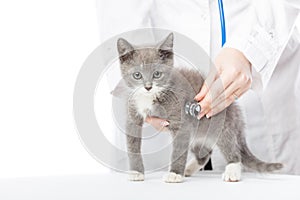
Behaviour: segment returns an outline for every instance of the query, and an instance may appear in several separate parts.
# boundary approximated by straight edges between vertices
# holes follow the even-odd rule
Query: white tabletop
[[[189,199],[219,199],[228,199],[232,200],[237,199],[241,200],[250,199],[270,199],[275,200],[277,199],[300,200],[300,176],[282,175],[271,175],[244,173],[241,182],[233,183],[222,182],[220,173],[214,173],[202,172],[192,177],[185,179],[185,182],[176,184],[164,183],[162,179],[163,172],[156,172],[158,173],[147,174],[145,182],[131,182],[127,180],[127,174],[115,173],[100,175],[87,175],[43,177],[4,179],[0,179],[0,200],[66,200],[70,199],[75,200],[80,199],[85,200],[128,199],[132,200],[137,199],[141,200],[148,199]]]

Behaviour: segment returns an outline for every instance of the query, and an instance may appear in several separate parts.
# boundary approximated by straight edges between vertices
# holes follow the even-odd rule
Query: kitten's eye
[[[133,77],[134,79],[138,80],[142,78],[142,74],[139,72],[135,72],[134,74],[133,72]]]
[[[157,71],[156,70],[153,74],[153,78],[160,78],[162,74],[161,72]]]

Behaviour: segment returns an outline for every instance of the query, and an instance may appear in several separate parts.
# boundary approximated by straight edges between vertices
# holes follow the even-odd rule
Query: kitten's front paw
[[[241,164],[239,163],[231,163],[226,166],[225,171],[222,176],[222,179],[227,182],[236,182],[240,181],[241,177]]]
[[[170,172],[163,177],[164,182],[169,183],[178,183],[183,182],[183,176],[179,174],[177,174],[173,172]]]
[[[137,171],[130,171],[129,174],[128,180],[133,181],[144,181],[144,174],[141,173]]]

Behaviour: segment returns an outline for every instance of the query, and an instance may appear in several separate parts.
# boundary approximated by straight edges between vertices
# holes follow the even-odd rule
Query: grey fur
[[[190,116],[184,114],[184,106],[186,102],[193,101],[194,96],[198,93],[204,81],[200,73],[196,70],[180,69],[173,67],[173,35],[172,33],[159,45],[148,47],[135,47],[123,39],[119,39],[117,44],[120,57],[121,71],[123,79],[132,93],[127,98],[128,111],[126,131],[127,137],[127,146],[130,163],[130,169],[144,174],[143,163],[141,153],[141,142],[142,126],[146,115],[153,115],[168,119],[170,124],[168,127],[173,138],[173,150],[171,160],[170,172],[183,175],[189,149],[194,154],[200,165],[204,164],[210,156],[213,148],[214,140],[220,149],[228,163],[236,163],[240,162],[247,167],[261,172],[278,170],[282,168],[282,163],[266,163],[256,158],[250,151],[246,143],[244,133],[244,124],[241,112],[237,104],[233,103],[223,111],[209,119],[204,117],[200,121]],[[139,97],[136,93],[147,92],[144,87],[152,88],[152,90],[157,92],[148,96],[152,99],[152,105],[142,114],[136,103]],[[154,79],[153,76],[154,71],[162,72],[161,78]],[[136,72],[140,72],[143,78],[136,80],[132,75]],[[221,120],[226,114],[225,121]]]

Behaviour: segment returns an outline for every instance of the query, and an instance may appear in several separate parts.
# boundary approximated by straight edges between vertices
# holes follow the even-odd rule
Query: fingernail
[[[162,124],[162,126],[166,127],[167,125],[168,127],[169,123],[168,121],[164,121],[160,124]]]
[[[204,115],[204,113],[200,113],[197,118],[199,121]]]
[[[206,118],[209,119],[210,117],[210,115],[208,114],[206,114]]]

